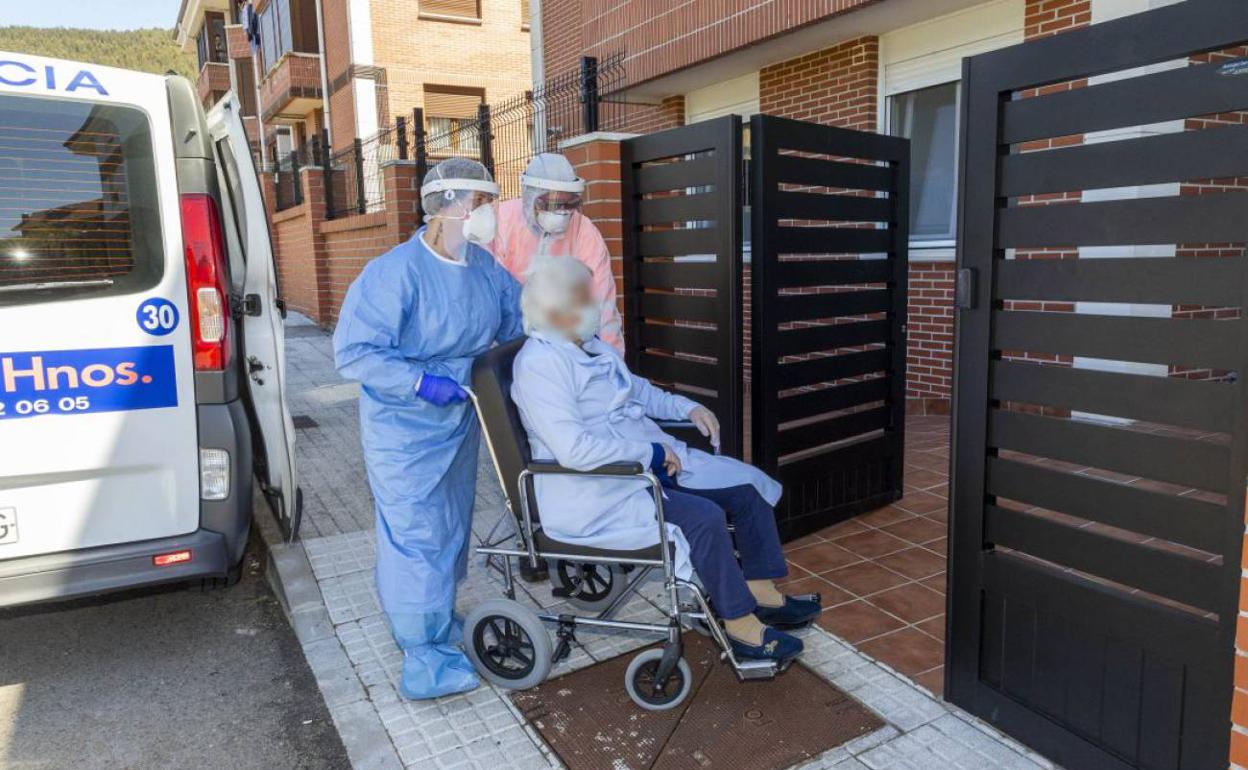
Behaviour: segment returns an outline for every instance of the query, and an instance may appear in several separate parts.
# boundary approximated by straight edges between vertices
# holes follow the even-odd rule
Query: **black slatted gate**
[[[905,395],[909,147],[904,139],[767,116],[755,116],[751,122],[753,462],[783,482],[786,492],[776,512],[785,538],[793,538],[899,498],[902,491]]]
[[[950,700],[1008,731],[1067,768],[1199,770],[1227,767],[1233,658],[1248,470],[1248,341],[1242,309],[1248,296],[1244,249],[1248,236],[1248,60],[1232,49],[1248,40],[1248,4],[1238,0],[1193,0],[967,60],[964,78],[961,211],[950,566],[950,614],[946,694]]]
[[[742,455],[742,353],[741,174],[742,154],[740,117],[732,116],[626,140],[621,147],[624,212],[623,233],[626,340],[630,369],[652,380],[672,387],[712,409],[721,421],[723,453],[737,457]],[[696,433],[684,432],[680,438],[699,445],[704,443]]]

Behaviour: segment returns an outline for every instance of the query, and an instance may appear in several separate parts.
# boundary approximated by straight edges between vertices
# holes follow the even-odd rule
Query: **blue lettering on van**
[[[54,91],[58,89],[58,82],[65,80],[67,84],[64,89],[66,93],[74,93],[84,89],[91,90],[102,96],[109,96],[108,92],[96,76],[89,70],[79,70],[66,80],[58,76],[54,66],[45,65],[42,78],[38,77],[39,73],[35,68],[23,62],[15,60],[0,60],[0,84],[17,87],[27,87],[39,84],[46,90]]]
[[[178,404],[173,346],[161,346],[9,353],[0,353],[0,420],[54,414],[120,411],[174,407]]]

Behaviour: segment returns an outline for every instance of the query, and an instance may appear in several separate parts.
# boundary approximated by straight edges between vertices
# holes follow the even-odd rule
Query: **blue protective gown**
[[[377,538],[376,579],[381,602],[398,645],[405,651],[401,690],[406,698],[427,698],[471,689],[479,684],[472,666],[459,647],[459,623],[452,617],[457,582],[465,576],[475,486],[480,429],[470,401],[440,408],[417,397],[415,387],[422,373],[445,376],[468,385],[472,360],[495,344],[520,336],[519,285],[484,249],[470,245],[464,264],[443,260],[424,243],[422,227],[410,240],[369,263],[347,292],[334,337],[336,364],[340,375],[361,383],[360,418],[364,456],[375,501]]]

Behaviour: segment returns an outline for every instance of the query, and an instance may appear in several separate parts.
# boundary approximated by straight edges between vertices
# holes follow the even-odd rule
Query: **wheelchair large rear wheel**
[[[550,566],[551,579],[553,584],[567,593],[566,601],[575,608],[585,612],[598,613],[605,609],[628,587],[628,577],[620,566],[600,563],[580,563],[565,561],[551,561]]]
[[[524,690],[535,686],[546,679],[552,667],[553,649],[551,639],[542,622],[534,612],[515,601],[507,599],[493,599],[483,603],[471,611],[465,619],[465,645],[467,654],[482,677],[493,684],[507,689]]]
[[[669,710],[681,704],[688,696],[692,687],[693,679],[690,667],[683,656],[677,661],[677,665],[662,688],[655,689],[655,678],[664,652],[662,648],[650,648],[639,653],[629,665],[625,675],[626,691],[635,704],[646,710],[653,711]]]

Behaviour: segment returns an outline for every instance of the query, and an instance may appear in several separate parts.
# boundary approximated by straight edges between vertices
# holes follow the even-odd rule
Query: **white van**
[[[297,528],[299,498],[293,461],[293,428],[284,395],[283,305],[279,299],[264,203],[236,101],[230,96],[205,115],[188,80],[0,51],[0,606],[103,592],[137,585],[194,579],[228,581],[236,576],[251,524],[253,473],[284,524]]]

